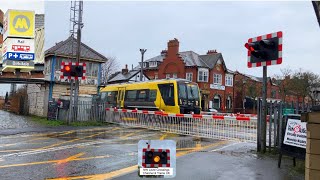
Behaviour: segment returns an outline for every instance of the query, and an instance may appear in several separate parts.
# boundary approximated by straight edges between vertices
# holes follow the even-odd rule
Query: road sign
[[[282,32],[280,31],[278,32],[264,35],[253,38],[248,39],[248,41],[245,45],[245,46],[248,50],[248,59],[247,66],[250,68],[254,67],[267,66],[281,64],[282,62]]]
[[[12,52],[8,52],[3,55],[3,60],[25,60],[27,61],[34,60],[34,53],[20,53]]]
[[[14,38],[7,38],[3,43],[2,55],[8,52],[26,53],[35,53],[34,42],[35,44],[34,39],[30,39]]]
[[[295,114],[294,111],[294,109],[290,108],[284,108],[283,111],[283,115],[294,114]]]
[[[147,176],[170,178],[175,177],[176,171],[176,143],[171,140],[140,140],[138,144],[138,159],[139,175],[140,177]]]
[[[8,10],[5,15],[4,20],[4,40],[8,37],[19,37],[30,38],[34,38],[35,32],[35,15],[34,11],[13,10]]]
[[[61,80],[68,79],[76,80],[80,79],[85,80],[86,76],[85,77],[86,69],[86,64],[84,63],[65,62],[64,62],[61,63],[60,78]]]

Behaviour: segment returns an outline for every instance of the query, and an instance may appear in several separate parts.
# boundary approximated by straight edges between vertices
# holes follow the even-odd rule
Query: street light
[[[141,63],[140,67],[141,65],[140,70],[140,81],[144,80],[143,79],[143,68],[144,54],[147,50],[148,49],[140,49],[141,55]]]
[[[246,102],[245,95],[245,86],[247,82],[247,81],[246,77],[243,81],[243,112],[245,115],[245,100]]]

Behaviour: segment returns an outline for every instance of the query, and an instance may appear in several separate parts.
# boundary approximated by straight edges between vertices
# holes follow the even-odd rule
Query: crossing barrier
[[[106,122],[115,123],[132,127],[139,127],[185,135],[226,140],[237,140],[249,142],[256,142],[257,128],[257,117],[246,117],[214,115],[184,114],[175,114],[158,111],[136,110],[121,109],[111,108],[106,108],[105,120]]]

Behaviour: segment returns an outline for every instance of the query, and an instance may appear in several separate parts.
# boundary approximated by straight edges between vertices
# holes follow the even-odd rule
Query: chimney
[[[128,72],[128,67],[126,63],[125,68],[126,69],[122,69],[122,74],[127,74]]]
[[[165,56],[167,54],[167,50],[162,50],[160,54],[162,55],[160,56]]]
[[[132,65],[132,71],[134,68],[132,63]]]
[[[212,50],[208,50],[207,55],[211,54],[215,54],[218,53],[216,49]]]
[[[174,38],[174,40],[170,40],[168,43],[168,53],[171,54],[178,54],[179,50],[179,43],[178,39]]]

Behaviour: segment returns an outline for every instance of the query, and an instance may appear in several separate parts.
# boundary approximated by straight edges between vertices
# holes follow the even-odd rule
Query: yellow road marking
[[[147,131],[144,129],[140,130],[138,130],[134,132],[121,136],[120,139],[123,139],[129,137],[142,131]]]
[[[81,140],[88,138],[94,137],[104,133],[107,133],[105,132],[100,132],[98,133],[97,133],[87,136],[80,138],[78,138],[67,141],[57,143],[47,146],[37,149],[35,150],[44,149],[45,149],[57,146],[64,144],[73,142]],[[112,131],[117,130],[122,128],[114,128],[108,131],[106,132],[108,132]]]
[[[163,134],[160,138],[160,140],[164,140],[164,138],[168,136],[168,133]]]
[[[18,164],[6,165],[0,166],[0,168],[18,167],[23,166],[37,165],[42,164],[48,164],[55,163],[59,164],[74,161],[80,161],[93,159],[97,159],[106,158],[110,157],[110,155],[100,156],[87,157],[83,158],[77,158],[79,157],[85,154],[86,153],[80,153],[69,157],[65,159],[55,160],[44,161],[36,162],[26,163]]]
[[[42,137],[33,139],[20,142],[11,144],[5,144],[0,146],[0,148],[3,147],[13,146],[19,144],[27,144],[25,143],[39,140],[47,139],[55,137],[57,137],[69,134],[74,133],[74,131],[67,131],[67,132],[60,134],[61,133],[54,135],[47,135],[51,137]]]
[[[91,175],[79,176],[70,177],[58,178],[46,179],[49,180],[76,180],[80,179],[93,180],[104,180],[114,178],[124,174],[127,174],[135,171],[138,170],[138,166],[136,165],[114,171],[108,173]],[[196,150],[190,150],[186,152],[177,153],[176,156],[177,157],[178,157],[194,152],[205,149],[211,147],[213,147],[225,144],[229,141],[221,141],[219,142],[205,146],[203,146]]]
[[[59,164],[66,163],[75,159],[79,157],[84,155],[86,153],[83,152],[81,153],[77,153],[79,154],[74,155],[62,160],[60,160],[56,163]]]

